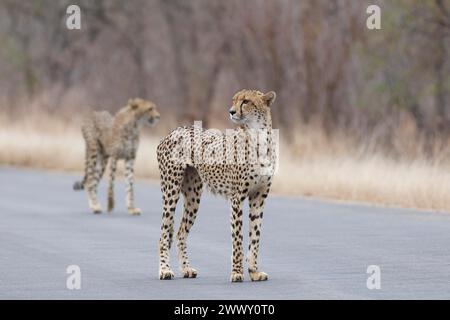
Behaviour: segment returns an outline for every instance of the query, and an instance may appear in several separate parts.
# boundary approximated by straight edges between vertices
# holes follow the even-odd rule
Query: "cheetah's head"
[[[256,90],[241,90],[234,95],[232,102],[232,106],[229,110],[230,118],[234,123],[241,125],[245,124],[253,127],[264,123],[270,116],[270,108],[275,100],[276,96],[275,92],[271,91],[265,94]]]
[[[131,110],[135,115],[141,124],[142,123],[148,124],[152,126],[156,124],[160,120],[160,115],[157,110],[156,106],[153,102],[139,98],[135,98],[128,101],[128,105]]]

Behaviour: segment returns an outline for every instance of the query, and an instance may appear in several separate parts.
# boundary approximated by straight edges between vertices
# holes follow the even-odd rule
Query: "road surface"
[[[450,299],[450,214],[424,212],[280,197],[269,196],[264,216],[260,260],[261,269],[268,273],[270,278],[267,282],[250,282],[247,275],[244,283],[229,283],[231,245],[228,206],[225,200],[205,194],[200,207],[199,215],[190,235],[188,248],[192,265],[200,272],[197,279],[182,279],[178,271],[175,251],[172,250],[172,265],[177,277],[171,281],[160,281],[157,277],[158,266],[157,247],[159,236],[161,209],[161,197],[159,187],[156,183],[136,183],[136,203],[143,211],[143,216],[129,216],[125,211],[123,181],[119,180],[116,186],[116,210],[111,214],[92,215],[87,209],[85,193],[72,191],[72,184],[79,176],[0,167],[0,299],[7,299],[371,299]],[[65,286],[68,275],[66,270],[69,265],[79,265],[81,273],[81,290],[70,290]],[[367,268],[371,265],[379,266],[381,289],[368,290],[367,285]],[[100,199],[105,207],[105,182],[101,182]],[[179,205],[176,218],[177,223],[180,216]]]

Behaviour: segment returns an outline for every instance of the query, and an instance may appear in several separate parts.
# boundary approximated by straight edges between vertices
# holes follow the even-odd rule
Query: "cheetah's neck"
[[[272,123],[269,111],[264,118],[257,122],[252,122],[243,124],[240,128],[246,136],[248,152],[256,152],[256,159],[260,159],[261,156],[270,162],[271,165],[274,165],[276,161],[276,148],[274,138],[274,134],[272,130]],[[266,165],[270,165],[267,162]]]
[[[139,122],[137,118],[135,116],[124,113],[120,113],[118,114],[117,114],[114,120],[114,130],[113,134],[119,135],[121,134],[128,137],[131,136],[138,136],[139,134]]]

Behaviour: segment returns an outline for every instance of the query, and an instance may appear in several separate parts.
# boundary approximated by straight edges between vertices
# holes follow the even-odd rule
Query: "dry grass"
[[[274,191],[279,194],[310,196],[322,198],[371,203],[375,204],[443,211],[450,211],[450,172],[444,164],[433,164],[422,159],[408,160],[394,160],[375,152],[368,154],[349,147],[344,138],[328,141],[322,134],[312,131],[301,133],[301,140],[295,142],[295,147],[282,145],[280,149],[280,165],[274,184]],[[42,114],[17,121],[12,121],[0,116],[0,164],[58,170],[82,172],[84,159],[84,145],[79,129],[79,119],[72,119],[70,123]],[[161,136],[151,130],[143,135],[136,165],[136,173],[139,178],[158,179],[155,149]]]
[[[394,161],[378,155],[358,157],[341,157],[335,158],[316,156],[311,158],[283,160],[273,187],[276,191],[283,194],[299,195],[358,202],[364,202],[383,205],[442,211],[450,211],[450,171],[443,166],[435,165],[420,160],[414,161]]]

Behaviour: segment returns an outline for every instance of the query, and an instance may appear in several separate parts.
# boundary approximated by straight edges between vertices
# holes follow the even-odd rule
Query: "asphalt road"
[[[182,279],[178,271],[175,250],[172,254],[172,265],[177,277],[171,281],[160,281],[157,276],[158,267],[157,248],[160,227],[161,201],[159,185],[149,183],[136,183],[136,203],[144,211],[141,217],[129,216],[125,211],[123,181],[118,181],[116,189],[117,209],[111,214],[92,215],[87,209],[85,193],[72,191],[72,185],[77,176],[7,168],[0,168],[0,299],[7,299],[371,299],[450,299],[450,214],[424,212],[269,196],[264,216],[260,260],[261,269],[269,274],[268,282],[250,282],[247,275],[243,283],[229,283],[231,245],[228,206],[225,200],[205,194],[200,207],[199,215],[188,242],[191,264],[200,272],[197,279]],[[79,265],[81,272],[81,290],[66,289],[68,265]],[[368,265],[379,265],[381,272],[381,289],[368,290],[365,282],[370,275],[366,273]],[[100,188],[100,199],[105,207],[105,182]],[[177,218],[181,217],[179,204]]]

